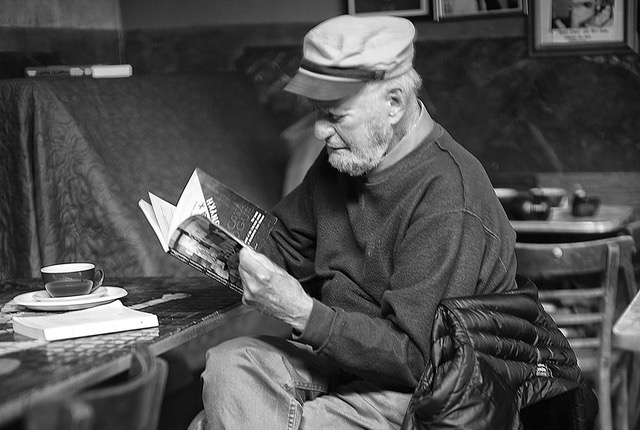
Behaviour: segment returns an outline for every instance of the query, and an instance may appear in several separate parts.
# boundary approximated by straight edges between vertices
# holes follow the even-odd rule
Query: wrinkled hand
[[[282,321],[290,325],[295,329],[302,332],[306,326],[313,304],[312,300],[303,289],[298,280],[276,265],[265,256],[247,248],[243,248],[240,253],[239,273],[244,285],[243,304],[256,309],[262,313]]]

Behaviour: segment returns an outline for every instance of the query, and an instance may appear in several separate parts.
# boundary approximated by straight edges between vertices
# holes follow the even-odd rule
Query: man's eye
[[[340,122],[345,116],[344,114],[334,113],[323,109],[316,105],[312,106],[316,114],[318,119],[322,119],[326,120],[330,122]]]

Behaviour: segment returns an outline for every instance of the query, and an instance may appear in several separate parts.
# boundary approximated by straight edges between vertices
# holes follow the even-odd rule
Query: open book
[[[245,245],[258,250],[277,221],[276,217],[241,196],[213,177],[196,167],[175,206],[149,191],[149,202],[141,199],[139,204],[165,251],[194,268],[238,292],[242,294],[242,286],[238,270],[238,253]]]

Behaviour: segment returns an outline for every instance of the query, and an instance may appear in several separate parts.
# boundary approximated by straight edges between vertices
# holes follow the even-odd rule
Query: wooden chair
[[[124,375],[125,381],[113,381],[63,399],[38,403],[31,406],[25,414],[24,429],[30,430],[157,430],[168,369],[167,363],[163,359],[153,356],[144,346],[134,349],[130,370]]]
[[[540,300],[568,339],[578,358],[578,362],[586,377],[594,383],[599,400],[600,408],[598,423],[600,430],[618,429],[629,429],[629,412],[627,378],[630,355],[612,347],[612,327],[616,318],[637,292],[631,261],[635,246],[632,238],[627,235],[582,242],[541,244],[516,242],[516,252],[518,263],[518,274],[530,278],[538,284]],[[615,416],[616,426],[613,428],[612,395],[617,399]]]

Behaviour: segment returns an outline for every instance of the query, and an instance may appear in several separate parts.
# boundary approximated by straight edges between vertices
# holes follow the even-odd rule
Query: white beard
[[[382,160],[386,154],[390,143],[393,137],[393,130],[391,126],[385,127],[381,123],[374,121],[370,121],[366,128],[366,135],[368,140],[368,144],[365,148],[359,147],[351,147],[350,145],[348,150],[340,150],[329,154],[329,163],[339,171],[354,177],[360,176],[374,169]]]

